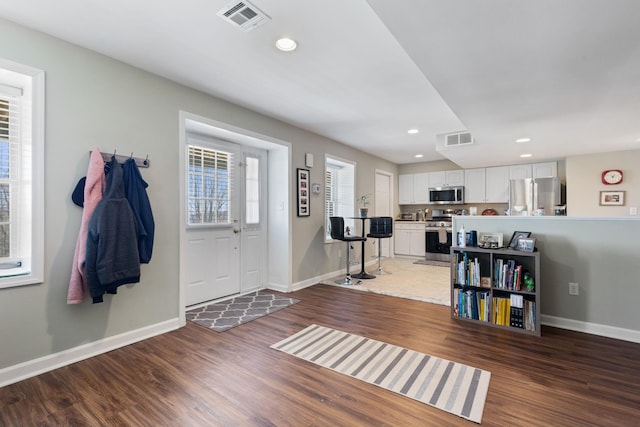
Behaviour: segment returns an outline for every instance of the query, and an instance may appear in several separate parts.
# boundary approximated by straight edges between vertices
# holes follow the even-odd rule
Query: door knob
[[[241,230],[238,228],[234,228],[233,231],[235,234],[239,233]]]

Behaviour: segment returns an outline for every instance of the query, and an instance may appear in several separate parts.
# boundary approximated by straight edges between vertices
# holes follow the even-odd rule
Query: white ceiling
[[[229,3],[225,0],[183,0],[176,2],[144,0],[0,0],[0,13],[2,17],[96,51],[186,85],[401,164],[447,158],[465,168],[554,159],[579,154],[640,148],[640,0],[478,0],[337,0],[307,1],[251,0],[272,20],[250,32],[244,32],[215,15]],[[436,136],[467,129],[477,141],[473,146],[450,148],[436,147]],[[299,49],[291,54],[275,50],[274,41],[285,34],[298,40]],[[515,138],[532,137],[532,142],[516,145]],[[418,135],[407,135],[408,128],[420,128]],[[534,155],[529,159],[519,159],[524,151]]]

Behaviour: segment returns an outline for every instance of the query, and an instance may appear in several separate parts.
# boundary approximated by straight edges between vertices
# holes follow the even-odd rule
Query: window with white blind
[[[200,146],[188,145],[188,190],[187,217],[189,225],[204,225],[229,224],[231,216],[230,208],[231,204],[231,169],[233,162],[232,153]]]
[[[345,227],[349,227],[354,232],[354,219],[348,218],[354,216],[355,208],[355,164],[350,162],[327,155],[325,158],[325,240],[331,240],[330,231],[330,222],[329,218],[332,216],[342,216],[345,220]]]
[[[43,173],[44,167],[44,72],[22,65],[0,59],[0,288],[43,282],[44,258],[44,177]]]

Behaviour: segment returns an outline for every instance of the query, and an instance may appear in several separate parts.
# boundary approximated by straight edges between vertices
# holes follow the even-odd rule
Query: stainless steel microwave
[[[451,186],[449,187],[434,187],[428,188],[429,198],[429,204],[445,205],[452,204],[464,204],[464,186]]]

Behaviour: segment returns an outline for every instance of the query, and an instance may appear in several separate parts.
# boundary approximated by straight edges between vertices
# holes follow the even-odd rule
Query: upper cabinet
[[[532,178],[532,164],[522,164],[520,165],[515,165],[509,166],[509,179],[521,179]]]
[[[460,169],[458,170],[454,170],[431,172],[429,174],[429,187],[461,186],[463,186],[465,182],[465,169]]]
[[[496,167],[486,168],[486,187],[485,194],[487,203],[507,203],[509,200],[509,168],[507,165],[502,167]]]
[[[557,162],[544,162],[542,163],[538,163],[532,164],[532,177],[535,178],[557,177]]]
[[[399,204],[426,204],[428,201],[429,173],[418,173],[416,174],[409,174],[399,175],[399,191],[398,196]]]
[[[475,169],[465,169],[464,197],[465,203],[482,203],[486,202],[485,190],[486,186],[485,172],[485,168],[479,168]]]

